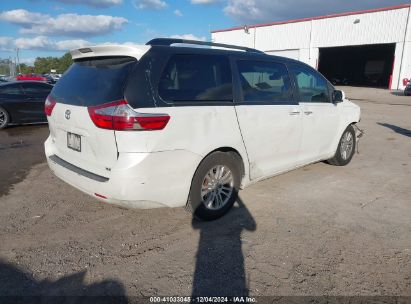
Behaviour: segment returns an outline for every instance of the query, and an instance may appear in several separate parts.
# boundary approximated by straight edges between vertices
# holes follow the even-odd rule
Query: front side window
[[[326,79],[319,74],[312,70],[306,67],[292,64],[290,68],[295,77],[299,92],[301,102],[330,102],[328,87]]]
[[[178,54],[171,57],[166,66],[161,76],[159,84],[159,94],[162,99],[166,101],[232,101],[232,77],[228,59],[226,56],[216,55],[182,54]]]
[[[286,66],[284,64],[272,62],[242,60],[237,63],[238,67],[242,91],[244,101],[276,103],[281,102],[287,102],[292,100],[292,91],[291,84]]]

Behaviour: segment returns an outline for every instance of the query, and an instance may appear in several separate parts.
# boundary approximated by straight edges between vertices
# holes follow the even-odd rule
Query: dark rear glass
[[[164,70],[161,77],[158,90],[159,94],[163,100],[168,101],[232,101],[232,77],[229,62],[227,56],[215,55],[185,54],[179,54],[171,57]]]
[[[100,58],[84,59],[75,61],[72,65],[54,87],[51,94],[58,102],[67,104],[83,106],[92,106],[123,99],[124,95],[124,87],[130,71],[136,62],[136,59],[129,57],[102,57]]]

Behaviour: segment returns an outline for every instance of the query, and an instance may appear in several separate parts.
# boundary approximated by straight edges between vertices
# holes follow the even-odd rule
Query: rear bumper
[[[48,164],[53,173],[62,180],[85,193],[101,201],[126,207],[143,209],[163,207],[175,207],[184,206],[187,201],[192,178],[197,167],[201,160],[201,156],[182,150],[167,151],[147,153],[120,153],[117,162],[111,169],[109,176],[104,177],[93,174],[66,162],[54,154],[53,144],[49,138],[45,143],[45,150]]]

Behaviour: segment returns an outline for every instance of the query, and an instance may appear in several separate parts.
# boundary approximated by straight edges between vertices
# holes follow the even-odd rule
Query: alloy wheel
[[[211,210],[218,210],[224,207],[227,203],[232,195],[234,188],[234,180],[233,175],[231,171],[227,166],[221,165],[217,165],[210,169],[206,174],[203,180],[201,191],[201,198],[203,203],[205,207]]]

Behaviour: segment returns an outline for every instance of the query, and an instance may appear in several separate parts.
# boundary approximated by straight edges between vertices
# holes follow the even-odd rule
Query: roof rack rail
[[[155,38],[146,43],[146,45],[166,46],[170,46],[173,44],[188,44],[197,45],[208,46],[212,46],[230,49],[235,49],[250,52],[265,54],[264,52],[256,49],[251,48],[232,45],[217,43],[203,41],[191,40],[172,38]]]

